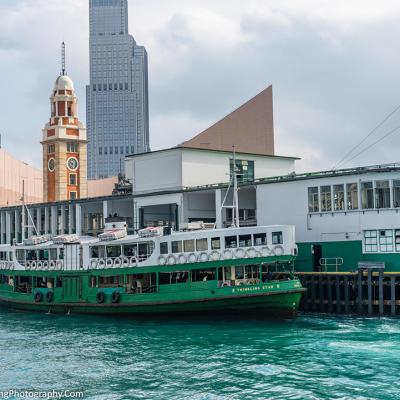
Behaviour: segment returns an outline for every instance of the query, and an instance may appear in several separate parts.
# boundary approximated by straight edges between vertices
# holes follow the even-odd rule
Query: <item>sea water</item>
[[[301,315],[295,320],[282,320],[278,321],[235,318],[135,319],[65,315],[48,315],[0,310],[0,392],[11,389],[32,390],[80,390],[84,392],[84,399],[193,399],[197,400],[243,399],[400,399],[400,320],[388,318],[369,318],[315,315]]]

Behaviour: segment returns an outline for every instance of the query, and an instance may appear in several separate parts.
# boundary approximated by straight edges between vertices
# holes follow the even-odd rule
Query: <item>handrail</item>
[[[327,258],[321,258],[319,261],[320,265],[325,268],[325,271],[323,272],[327,272],[328,267],[335,267],[335,272],[338,272],[339,267],[343,265],[343,261],[344,262],[342,257],[329,257]]]

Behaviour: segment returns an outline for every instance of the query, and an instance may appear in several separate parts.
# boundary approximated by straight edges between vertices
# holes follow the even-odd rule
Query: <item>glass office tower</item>
[[[117,175],[123,168],[123,161],[126,154],[140,153],[149,151],[148,71],[147,60],[147,52],[143,46],[137,46],[135,40],[128,32],[128,7],[127,0],[89,0],[90,24],[90,84],[86,87],[87,97],[88,162],[88,179],[97,179]]]

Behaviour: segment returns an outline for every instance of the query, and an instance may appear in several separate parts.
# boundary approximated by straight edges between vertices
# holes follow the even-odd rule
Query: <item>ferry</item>
[[[119,315],[181,313],[255,313],[260,316],[267,314],[296,316],[302,294],[305,290],[298,279],[291,273],[297,252],[294,226],[283,226],[233,227],[222,229],[205,229],[201,222],[187,224],[185,231],[175,232],[162,227],[140,229],[135,235],[128,235],[125,221],[116,217],[107,219],[104,232],[97,237],[80,237],[76,235],[44,236],[32,236],[20,244],[0,245],[0,305],[17,309],[53,313],[81,313]]]

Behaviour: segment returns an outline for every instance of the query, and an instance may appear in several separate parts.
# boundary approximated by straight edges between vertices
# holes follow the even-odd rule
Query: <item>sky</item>
[[[395,0],[229,0],[129,0],[129,29],[137,43],[146,47],[149,58],[150,139],[152,150],[174,146],[196,135],[268,86],[273,85],[276,154],[302,158],[297,163],[297,172],[327,170],[335,166],[348,167],[400,161],[398,150],[400,141],[400,109],[380,125],[385,118],[400,105],[400,23],[400,2]],[[0,0],[0,131],[3,147],[16,157],[41,168],[41,131],[50,114],[49,98],[54,82],[60,71],[60,43],[65,40],[67,47],[67,72],[74,81],[79,99],[79,116],[85,122],[85,85],[89,82],[88,15],[88,0]],[[381,125],[342,164],[336,164],[377,126]]]

